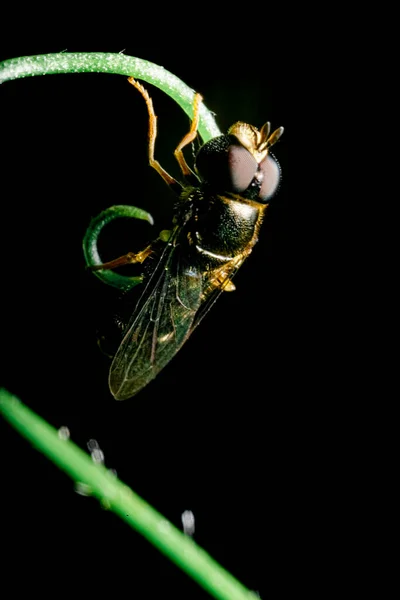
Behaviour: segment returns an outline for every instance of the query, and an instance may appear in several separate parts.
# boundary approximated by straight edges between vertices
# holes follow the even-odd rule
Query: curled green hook
[[[144,220],[152,224],[154,223],[151,214],[137,207],[126,205],[116,205],[105,210],[92,219],[86,232],[83,241],[83,250],[86,263],[89,268],[103,264],[98,251],[98,239],[100,234],[104,227],[116,219],[121,218],[134,218]],[[93,270],[93,272],[100,280],[107,284],[122,290],[127,290],[141,283],[143,278],[140,275],[135,277],[120,275],[109,269]]]

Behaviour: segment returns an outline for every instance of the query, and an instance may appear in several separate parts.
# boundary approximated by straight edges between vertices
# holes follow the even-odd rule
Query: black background
[[[196,520],[195,540],[245,585],[266,597],[272,592],[277,598],[317,584],[315,576],[324,569],[323,548],[334,517],[329,513],[333,492],[324,477],[331,459],[330,451],[319,453],[335,405],[321,403],[325,388],[315,389],[315,349],[309,350],[313,327],[303,309],[308,293],[299,232],[294,227],[295,204],[302,198],[293,176],[294,95],[303,93],[292,85],[295,65],[265,48],[262,61],[252,45],[218,43],[209,56],[192,42],[185,53],[180,44],[158,47],[147,43],[123,44],[67,45],[67,51],[121,51],[162,65],[202,94],[223,132],[238,119],[260,126],[268,119],[274,128],[283,125],[286,132],[274,150],[283,171],[282,188],[271,206],[256,248],[235,279],[236,292],[222,296],[182,350],[149,386],[133,399],[118,404],[110,395],[107,385],[108,363],[96,345],[97,320],[110,313],[110,291],[85,270],[81,241],[91,217],[113,204],[133,204],[150,210],[157,222],[153,228],[141,222],[111,232],[104,244],[105,259],[142,246],[147,237],[154,237],[170,213],[174,198],[157,174],[147,166],[146,146],[147,114],[143,100],[122,76],[99,74],[62,75],[24,79],[0,85],[0,101],[5,122],[2,128],[2,299],[1,322],[2,351],[1,383],[57,428],[66,424],[73,440],[84,449],[89,438],[96,438],[105,454],[106,465],[117,470],[119,477],[178,527],[183,510],[193,510]],[[3,515],[8,522],[1,536],[9,560],[5,570],[16,588],[51,593],[50,577],[63,589],[101,594],[107,584],[115,591],[128,590],[135,597],[207,598],[207,594],[138,535],[91,499],[76,495],[71,481],[2,422]],[[188,117],[162,92],[148,85],[160,123],[155,155],[169,172],[178,176],[172,150],[188,128]],[[63,47],[38,43],[27,46],[15,44],[4,50],[0,59],[61,51]]]

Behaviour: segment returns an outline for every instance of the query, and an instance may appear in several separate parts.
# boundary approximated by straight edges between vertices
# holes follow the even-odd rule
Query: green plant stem
[[[213,596],[219,600],[254,600],[258,597],[246,588],[226,571],[192,540],[179,531],[166,519],[100,464],[94,464],[91,458],[70,441],[61,439],[56,430],[24,405],[14,396],[0,387],[0,411],[13,427],[58,466],[77,482],[86,484],[93,496],[100,500],[103,505],[117,514],[185,571]]]
[[[148,212],[136,207],[127,205],[116,205],[105,210],[92,219],[86,232],[83,241],[83,248],[85,260],[88,267],[101,265],[102,261],[97,248],[98,238],[103,228],[114,220],[120,218],[135,218],[148,221],[152,226],[153,218]],[[92,273],[105,283],[122,290],[127,290],[142,282],[142,276],[133,277],[125,276],[108,269],[94,270]]]
[[[166,70],[162,67],[142,59],[121,54],[103,53],[60,53],[14,58],[0,63],[0,83],[16,79],[39,75],[94,72],[112,73],[135,77],[143,80],[158,87],[176,101],[189,116],[193,117],[193,106],[194,92],[177,77]],[[126,216],[145,219],[152,223],[151,215],[133,206],[130,212],[128,207],[123,207],[120,215],[116,214],[116,207],[112,207],[93,219],[86,233],[83,243],[86,263],[89,267],[102,264],[97,248],[97,241],[102,228],[110,221],[121,216]],[[93,272],[103,282],[123,290],[128,289],[141,282],[141,278],[129,277],[115,273],[111,270],[101,270]],[[200,109],[199,132],[204,142],[219,135],[220,131],[211,112],[201,102]]]
[[[136,77],[156,86],[162,90],[177,102],[191,119],[193,115],[193,106],[194,92],[177,77],[166,70],[162,67],[142,59],[113,53],[59,53],[13,58],[0,63],[0,84],[11,80],[39,75],[94,72],[110,73]],[[199,132],[204,142],[219,135],[220,131],[211,112],[202,103],[200,107],[200,113]]]

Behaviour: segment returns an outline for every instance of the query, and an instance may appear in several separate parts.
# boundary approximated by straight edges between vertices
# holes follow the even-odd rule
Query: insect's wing
[[[241,266],[245,260],[245,256],[236,261],[234,260],[223,267],[218,278],[218,284],[215,283],[215,272],[211,271],[203,276],[203,286],[202,301],[198,311],[197,312],[192,324],[190,334],[195,329],[217,300],[223,291],[225,291]]]
[[[122,400],[131,397],[153,379],[157,374],[173,357],[190,334],[196,313],[200,305],[202,288],[202,275],[181,256],[180,246],[170,243],[164,253],[140,300],[124,337],[111,365],[109,380],[110,389],[116,399]]]

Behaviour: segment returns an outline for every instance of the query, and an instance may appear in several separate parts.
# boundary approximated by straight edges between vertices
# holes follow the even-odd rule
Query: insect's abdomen
[[[212,269],[236,257],[254,244],[260,220],[260,209],[249,204],[223,196],[214,196],[209,201],[206,209],[200,210],[198,217],[192,224],[190,236],[191,241],[199,255],[203,257],[206,269]]]

